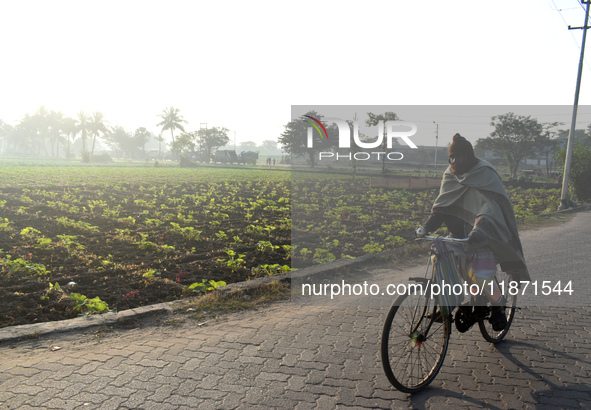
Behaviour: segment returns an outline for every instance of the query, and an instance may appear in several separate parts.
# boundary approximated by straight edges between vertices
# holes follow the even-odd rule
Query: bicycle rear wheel
[[[381,355],[383,367],[387,377],[394,387],[403,392],[410,393],[418,392],[426,387],[434,380],[442,365],[447,351],[451,327],[451,316],[443,317],[440,310],[428,296],[412,295],[400,295],[391,308],[384,323],[381,344]]]
[[[507,320],[507,324],[502,331],[495,331],[488,319],[490,317],[487,313],[487,318],[477,321],[482,335],[486,341],[493,343],[497,343],[503,340],[507,334],[514,318],[516,310],[517,291],[515,295],[507,295],[507,302],[504,309]],[[504,272],[497,272],[497,279],[499,282],[504,281],[507,285],[512,279],[512,277]]]

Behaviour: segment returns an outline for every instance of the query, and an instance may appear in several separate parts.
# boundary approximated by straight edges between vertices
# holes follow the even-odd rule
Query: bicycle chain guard
[[[472,306],[460,306],[457,310],[455,315],[454,322],[457,330],[461,333],[468,331],[476,322],[476,321],[472,313]]]

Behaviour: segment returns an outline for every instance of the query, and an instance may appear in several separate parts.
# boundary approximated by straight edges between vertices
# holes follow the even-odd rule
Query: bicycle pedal
[[[491,315],[488,321],[492,326],[494,331],[501,331],[505,329],[507,325],[507,319],[504,310],[497,310],[490,314]]]

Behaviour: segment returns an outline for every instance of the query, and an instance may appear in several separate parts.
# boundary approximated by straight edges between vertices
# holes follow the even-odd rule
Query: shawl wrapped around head
[[[463,174],[454,176],[449,167],[444,174],[439,195],[433,204],[433,213],[452,215],[474,226],[474,230],[486,238],[486,244],[494,252],[503,271],[512,274],[514,280],[530,280],[524,257],[513,209],[500,178],[494,167],[487,162],[480,159],[476,165]]]

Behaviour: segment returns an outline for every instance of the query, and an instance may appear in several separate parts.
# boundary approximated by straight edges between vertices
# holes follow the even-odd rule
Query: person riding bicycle
[[[449,166],[444,172],[439,195],[434,202],[431,215],[423,225],[416,230],[416,235],[421,237],[445,224],[453,238],[469,238],[467,244],[456,252],[460,257],[462,268],[481,286],[485,286],[496,274],[496,262],[500,264],[502,270],[512,275],[512,280],[529,280],[530,276],[526,266],[513,209],[498,173],[492,165],[474,155],[472,144],[459,134],[455,134],[449,149]],[[504,301],[497,287],[492,294],[487,294],[493,305],[490,321],[495,331],[499,331],[505,328],[507,321],[503,307]]]

